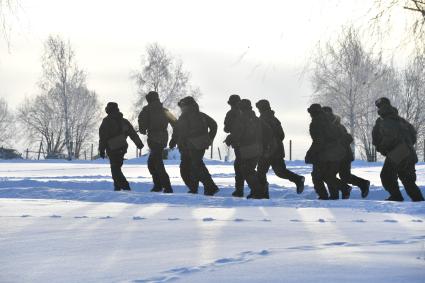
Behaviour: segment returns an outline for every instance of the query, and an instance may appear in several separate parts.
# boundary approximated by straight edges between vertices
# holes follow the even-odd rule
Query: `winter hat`
[[[234,95],[230,95],[230,96],[227,103],[230,105],[235,105],[241,101],[241,99],[239,95],[233,94]]]
[[[195,100],[192,96],[187,96],[185,97],[178,102],[178,106],[180,107],[184,106],[195,105],[197,104]]]
[[[386,105],[390,106],[391,104],[390,100],[386,97],[382,97],[378,99],[375,102],[376,107],[380,108],[385,105]]]
[[[105,109],[106,113],[109,114],[116,112],[119,112],[118,104],[114,102],[108,102],[108,103]]]
[[[253,110],[252,109],[251,101],[247,99],[242,99],[239,104],[240,109],[243,111]]]
[[[256,108],[257,107],[259,111],[264,111],[271,110],[270,104],[268,100],[264,99],[261,99],[263,100],[259,100],[256,104]]]
[[[322,110],[326,113],[333,114],[333,109],[332,108],[328,106],[324,106],[323,108],[322,106]]]
[[[320,104],[314,103],[316,104],[312,104],[307,110],[310,114],[316,114],[322,111],[322,108]]]
[[[159,96],[157,92],[155,91],[151,91],[146,95],[146,99],[148,103],[155,101],[158,101],[159,100]]]

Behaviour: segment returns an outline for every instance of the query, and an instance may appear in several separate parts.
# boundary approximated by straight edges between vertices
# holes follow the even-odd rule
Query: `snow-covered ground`
[[[381,187],[379,175],[382,164],[355,163],[353,173],[370,179],[373,185],[368,199],[362,201],[358,189],[354,188],[351,200],[317,201],[310,178],[310,167],[301,162],[288,162],[290,169],[306,176],[306,191],[299,197],[292,183],[277,178],[271,171],[268,176],[272,200],[257,200],[235,199],[230,196],[233,189],[233,165],[210,160],[206,163],[214,179],[221,189],[217,196],[188,195],[179,176],[178,161],[168,161],[167,169],[176,193],[171,195],[149,193],[152,183],[144,159],[128,160],[123,169],[134,190],[130,192],[113,192],[108,163],[103,161],[89,162],[0,162],[0,282],[166,282],[174,280],[178,282],[400,282],[425,282],[425,204],[407,201],[403,203],[383,202],[388,195]],[[418,183],[425,194],[425,164],[417,165]]]

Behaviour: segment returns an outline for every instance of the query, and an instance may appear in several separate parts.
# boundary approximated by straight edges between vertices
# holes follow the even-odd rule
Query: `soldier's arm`
[[[105,124],[105,120],[103,120],[99,129],[99,148],[98,148],[100,153],[101,153],[105,152],[107,145],[107,128]]]
[[[325,138],[323,134],[323,129],[320,128],[318,124],[312,123],[310,126],[310,134],[313,141],[311,148],[312,153],[317,153],[324,149],[325,143]]]
[[[142,148],[144,147],[143,143],[137,133],[134,128],[128,120],[125,120],[125,124],[126,123],[128,128],[128,132],[126,133],[131,139],[138,148]]]
[[[276,133],[278,138],[282,141],[284,140],[285,136],[285,134],[280,121],[277,118],[276,121]]]
[[[138,120],[139,132],[145,135],[147,130],[148,124],[148,111],[145,106],[140,113],[138,117]]]
[[[232,112],[229,112],[231,111],[227,112],[225,117],[224,124],[224,132],[226,133],[230,133],[231,131],[231,123],[232,118],[230,114]]]
[[[209,130],[209,136],[211,140],[214,140],[215,137],[217,132],[217,124],[214,119],[213,119],[209,116],[205,114],[204,114]]]
[[[238,118],[234,121],[234,122],[232,126],[230,137],[231,140],[233,145],[239,145],[243,134],[243,127],[242,120]]]

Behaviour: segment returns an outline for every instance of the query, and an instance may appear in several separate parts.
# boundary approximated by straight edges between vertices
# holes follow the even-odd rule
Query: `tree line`
[[[41,142],[46,156],[65,156],[69,159],[80,158],[82,153],[89,148],[90,144],[97,141],[97,134],[103,112],[103,106],[98,94],[87,85],[87,72],[78,65],[75,51],[70,41],[64,39],[58,35],[50,35],[44,43],[44,49],[41,61],[41,75],[37,85],[38,92],[30,98],[26,98],[15,110],[11,110],[4,98],[0,98],[0,130],[2,134],[0,138],[0,146],[9,146],[20,137],[16,135],[17,128],[21,129],[22,134],[29,144],[37,144]],[[156,43],[151,43],[146,48],[146,53],[142,56],[140,70],[135,71],[129,76],[138,87],[137,96],[137,102],[134,108],[134,117],[136,117],[143,105],[144,97],[151,89],[160,93],[165,106],[171,109],[176,109],[178,100],[188,95],[199,97],[201,93],[199,87],[194,87],[190,82],[190,73],[183,68],[183,64],[181,60],[173,56],[163,47]]]

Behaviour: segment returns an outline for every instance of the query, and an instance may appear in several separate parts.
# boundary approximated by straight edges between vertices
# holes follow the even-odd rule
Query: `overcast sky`
[[[17,19],[12,22],[11,45],[9,52],[4,43],[0,45],[0,95],[8,100],[10,106],[15,107],[25,98],[38,94],[37,81],[41,73],[41,57],[44,40],[51,34],[58,34],[70,40],[75,50],[78,63],[88,74],[88,87],[98,93],[103,102],[116,101],[125,115],[129,117],[136,94],[135,82],[130,79],[130,73],[138,68],[141,57],[148,43],[157,42],[165,47],[174,55],[181,58],[187,71],[191,72],[193,84],[200,87],[203,94],[200,100],[201,110],[213,117],[220,126],[217,141],[223,141],[222,125],[228,106],[226,102],[229,95],[235,93],[254,102],[263,98],[268,99],[283,125],[287,138],[294,141],[294,157],[302,160],[310,142],[308,131],[309,117],[306,111],[312,91],[307,76],[302,73],[312,51],[319,40],[325,41],[337,34],[345,23],[363,24],[367,19],[366,15],[370,6],[371,0],[353,1],[319,1],[315,0],[293,1],[149,1],[39,0],[22,0]]]

